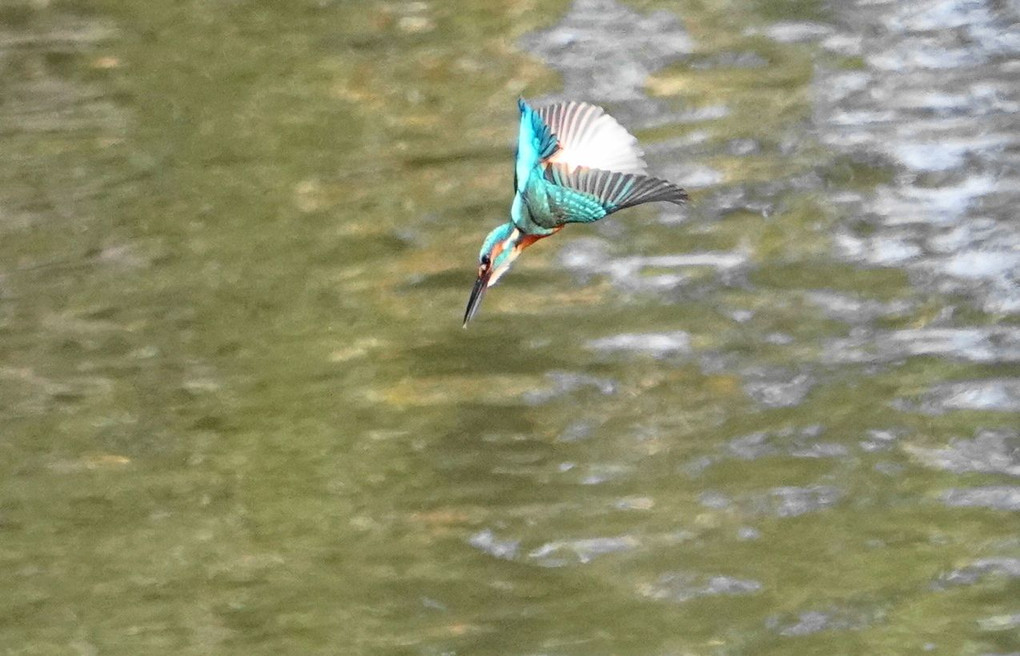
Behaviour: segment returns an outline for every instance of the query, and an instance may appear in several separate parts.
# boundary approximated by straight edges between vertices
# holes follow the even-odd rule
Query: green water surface
[[[938,496],[949,487],[1002,483],[995,474],[956,474],[926,467],[911,454],[987,429],[1015,427],[1016,415],[971,410],[935,415],[904,410],[890,400],[916,397],[936,381],[1011,375],[1015,366],[920,357],[889,366],[833,365],[812,369],[812,386],[800,402],[775,408],[755,402],[745,386],[748,367],[795,374],[818,363],[825,340],[846,337],[849,329],[804,299],[818,288],[883,302],[918,298],[905,272],[834,261],[830,231],[842,217],[813,189],[791,184],[768,217],[748,210],[717,216],[698,201],[715,190],[698,188],[680,226],[645,207],[613,219],[613,228],[574,228],[531,249],[466,332],[459,326],[482,238],[508,211],[517,95],[541,96],[561,87],[556,73],[515,45],[522,35],[557,23],[568,2],[492,1],[7,1],[0,12],[0,654],[423,654],[809,654],[976,653],[1017,651],[1018,578],[991,575],[975,585],[934,590],[940,575],[981,558],[1020,552],[1015,512],[944,506]],[[696,52],[651,75],[646,92],[679,110],[725,104],[723,117],[640,130],[643,143],[691,139],[692,163],[721,172],[719,186],[741,189],[815,172],[820,184],[867,188],[889,180],[887,169],[837,158],[803,134],[814,66],[855,66],[801,44],[778,44],[748,29],[772,20],[825,19],[823,3],[707,3],[629,3],[633,11],[674,11],[690,33]],[[559,265],[563,244],[594,234],[610,240],[613,257],[720,251],[745,253],[748,263],[736,282],[692,266],[688,285],[668,298],[620,291],[602,276],[580,279]],[[842,449],[836,458],[794,457],[788,449],[750,459],[726,456],[732,439],[807,427]],[[616,335],[675,331],[689,335],[689,350],[664,356],[593,349],[587,343]],[[924,297],[882,329],[923,327],[952,298]],[[784,487],[839,496],[804,514],[781,510]],[[765,69],[690,66],[730,51],[755,53]],[[730,593],[698,594],[714,576],[756,584]],[[786,631],[812,612],[830,618],[824,631]],[[754,154],[728,154],[720,145],[735,137],[758,140]],[[860,448],[874,430],[897,435],[889,449]],[[800,141],[792,153],[779,142],[792,134]]]

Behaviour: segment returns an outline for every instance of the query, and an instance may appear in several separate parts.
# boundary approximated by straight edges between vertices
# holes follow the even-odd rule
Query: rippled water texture
[[[729,654],[1017,654],[1020,647],[1020,5],[989,0],[717,3],[613,0],[234,3],[16,0],[0,5],[0,638],[2,654],[494,654],[523,656]],[[570,97],[600,103],[639,135],[652,172],[689,188],[690,205],[635,208],[590,226],[574,226],[528,250],[466,331],[459,326],[482,238],[509,210],[518,94],[540,102]]]

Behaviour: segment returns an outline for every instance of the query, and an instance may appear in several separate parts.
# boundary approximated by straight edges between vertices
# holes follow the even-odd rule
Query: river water
[[[1020,650],[1020,4],[993,0],[723,2],[598,0],[185,2],[7,0],[0,8],[0,654],[494,654],[523,656],[733,654],[1010,654]],[[466,331],[459,326],[483,236],[507,215],[518,95],[540,102],[573,97],[602,104],[640,137],[653,173],[689,188],[690,205],[634,208],[592,226],[573,226],[527,251]]]

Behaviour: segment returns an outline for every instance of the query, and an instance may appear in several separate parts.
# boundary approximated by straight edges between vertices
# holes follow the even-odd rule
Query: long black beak
[[[487,271],[484,273],[480,273],[473,286],[465,312],[463,323],[463,327],[466,327],[468,323],[474,316],[478,310],[487,288],[491,272]]]

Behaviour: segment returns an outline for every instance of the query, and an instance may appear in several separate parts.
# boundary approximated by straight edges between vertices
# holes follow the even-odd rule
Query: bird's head
[[[522,233],[513,222],[508,222],[492,230],[485,239],[479,255],[479,264],[477,277],[468,302],[464,317],[464,327],[476,313],[486,290],[498,281],[500,277],[508,271],[511,265],[525,248],[538,238]]]

